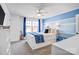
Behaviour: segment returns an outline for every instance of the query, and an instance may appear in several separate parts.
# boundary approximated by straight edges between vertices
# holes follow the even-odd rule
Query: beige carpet
[[[32,50],[26,41],[27,40],[21,40],[23,41],[13,42],[11,44],[11,55],[72,55],[72,54],[64,50],[57,47],[52,46],[50,45],[39,49],[35,50],[32,51]]]

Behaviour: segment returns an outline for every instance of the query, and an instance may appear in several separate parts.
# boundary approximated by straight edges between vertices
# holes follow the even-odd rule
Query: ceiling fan
[[[33,17],[36,18],[42,18],[44,16],[46,16],[44,15],[48,12],[44,12],[42,9],[38,9],[38,11],[37,9],[35,13],[37,14]]]

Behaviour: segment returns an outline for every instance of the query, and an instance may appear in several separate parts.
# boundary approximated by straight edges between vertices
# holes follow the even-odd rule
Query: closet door
[[[79,14],[77,15],[76,16],[76,33],[79,33]]]
[[[9,39],[9,29],[1,29],[0,27],[0,55],[7,55],[8,54],[8,50],[10,42],[8,41]]]

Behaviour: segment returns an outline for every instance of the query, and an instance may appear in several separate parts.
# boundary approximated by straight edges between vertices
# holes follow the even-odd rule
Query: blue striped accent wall
[[[54,21],[57,20],[55,21],[59,20],[63,20],[63,19],[75,17],[76,14],[79,14],[79,9],[75,9],[77,10],[73,10],[62,14],[51,17],[46,19],[45,22],[50,21]]]
[[[44,28],[48,25],[54,25],[52,24],[57,23],[61,24],[60,29],[62,31],[65,33],[70,34],[75,34],[76,30],[75,25],[76,27],[75,22],[75,17],[78,13],[79,15],[79,9],[76,9],[71,11],[58,15],[48,18],[47,18],[44,20],[43,21],[44,25],[43,23]]]

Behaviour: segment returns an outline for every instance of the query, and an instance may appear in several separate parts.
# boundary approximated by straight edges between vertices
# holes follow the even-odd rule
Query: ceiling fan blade
[[[40,12],[43,14],[49,13],[47,12]]]
[[[37,14],[48,13],[47,11],[41,10],[37,10],[36,12]]]

